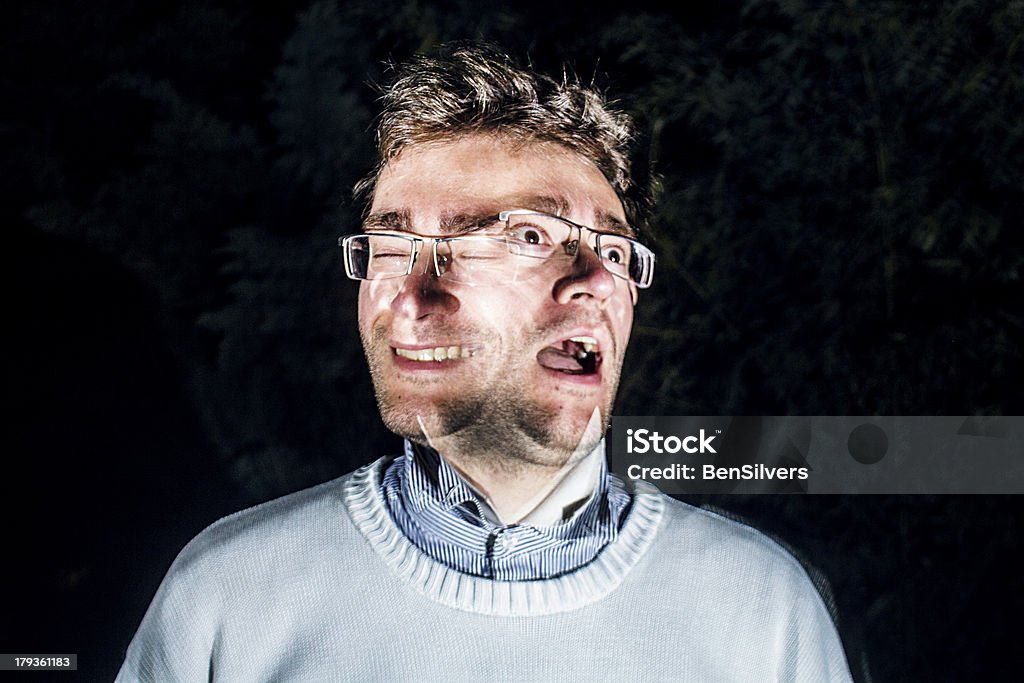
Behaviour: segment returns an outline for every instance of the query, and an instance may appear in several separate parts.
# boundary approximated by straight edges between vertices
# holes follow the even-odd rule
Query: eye
[[[603,250],[603,258],[608,261],[615,264],[623,264],[629,259],[626,251],[622,246],[616,245],[608,245]]]
[[[370,257],[374,263],[381,265],[385,264],[398,263],[403,264],[408,259],[410,252],[410,245],[399,238],[387,236],[372,236],[368,241],[369,253]]]
[[[408,255],[406,250],[397,245],[386,245],[372,246],[371,251],[372,258],[376,260],[384,260],[404,258]]]
[[[551,243],[550,239],[543,229],[529,224],[509,226],[509,236],[513,241],[528,245],[547,245]]]
[[[543,259],[558,253],[559,245],[567,244],[571,235],[570,225],[556,217],[536,213],[508,214],[503,236],[510,252],[517,255]]]
[[[475,261],[488,261],[502,258],[508,255],[508,250],[503,240],[498,238],[483,236],[469,236],[449,241],[449,246],[454,250],[454,254],[457,259],[464,261],[470,260]]]

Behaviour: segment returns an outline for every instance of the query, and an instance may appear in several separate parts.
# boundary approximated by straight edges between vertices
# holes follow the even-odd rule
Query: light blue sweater
[[[825,606],[800,565],[779,547],[755,530],[654,493],[639,493],[618,538],[582,569],[554,579],[504,583],[455,572],[426,557],[403,537],[388,515],[378,485],[385,458],[350,475],[225,518],[205,530],[184,549],[169,571],[130,646],[117,682],[142,681],[573,681],[802,681],[808,683],[851,680],[840,643]]]

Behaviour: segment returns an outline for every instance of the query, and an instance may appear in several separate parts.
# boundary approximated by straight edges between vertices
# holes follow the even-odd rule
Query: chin
[[[390,406],[381,403],[379,407],[383,423],[389,430],[398,435],[419,442],[424,440],[424,430],[432,438],[443,434],[437,419],[433,416],[422,412],[411,406],[400,407]]]

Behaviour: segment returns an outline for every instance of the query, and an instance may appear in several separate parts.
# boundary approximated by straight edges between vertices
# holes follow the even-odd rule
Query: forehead
[[[436,223],[440,217],[452,214],[495,214],[504,209],[525,208],[552,213],[596,227],[626,223],[621,202],[603,174],[584,157],[555,143],[533,141],[516,143],[491,135],[467,135],[449,140],[417,144],[406,148],[384,167],[377,181],[370,210],[372,214],[393,214],[405,216],[414,226],[427,222]]]

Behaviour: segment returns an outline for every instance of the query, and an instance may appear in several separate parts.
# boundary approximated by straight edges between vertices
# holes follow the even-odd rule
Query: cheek
[[[361,281],[359,290],[358,305],[359,316],[361,321],[365,318],[372,318],[389,309],[390,305],[396,294],[395,280],[390,279],[383,280]]]
[[[372,328],[381,311],[387,308],[387,303],[379,285],[381,281],[361,281],[358,299],[358,322],[360,333],[365,342],[371,337]]]
[[[504,286],[487,289],[482,287],[477,291],[471,291],[460,296],[460,300],[466,311],[466,317],[478,321],[481,326],[499,332],[509,331],[517,335],[528,332],[534,328],[533,322],[537,316],[533,302],[538,298],[537,289],[526,283],[511,283]]]
[[[633,320],[634,308],[631,296],[627,293],[625,297],[618,297],[614,306],[610,309],[609,314],[613,329],[612,332],[618,344],[620,358],[624,353],[629,340]]]

